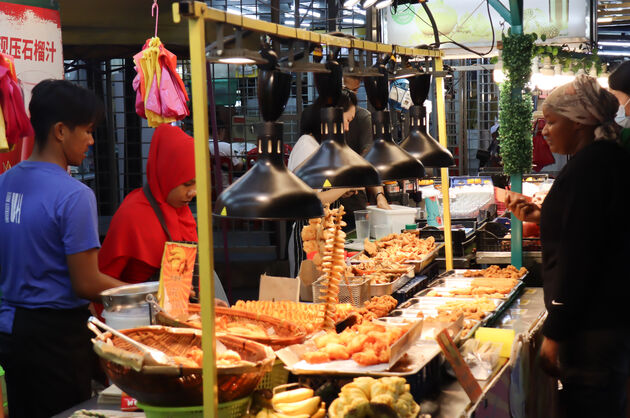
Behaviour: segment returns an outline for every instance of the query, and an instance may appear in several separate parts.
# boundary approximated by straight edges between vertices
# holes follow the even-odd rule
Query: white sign
[[[62,79],[64,74],[60,15],[58,10],[0,2],[0,52],[13,56],[17,75],[21,85],[27,112],[32,89],[36,84],[45,79]],[[5,153],[0,153],[0,174],[29,156],[32,139],[17,144],[13,152]]]

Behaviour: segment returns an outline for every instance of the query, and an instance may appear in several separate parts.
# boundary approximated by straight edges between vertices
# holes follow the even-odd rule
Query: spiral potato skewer
[[[323,237],[325,240],[324,251],[322,259],[322,270],[324,274],[326,286],[326,290],[324,294],[321,298],[324,303],[324,322],[323,327],[331,330],[334,326],[334,312],[335,306],[339,301],[338,297],[339,293],[339,285],[341,278],[345,271],[344,254],[345,233],[341,229],[345,222],[341,219],[345,212],[342,205],[338,209],[327,212],[323,222],[324,230]]]

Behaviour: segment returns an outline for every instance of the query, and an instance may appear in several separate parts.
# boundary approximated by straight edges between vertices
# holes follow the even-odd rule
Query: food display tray
[[[370,296],[372,297],[377,296],[390,295],[402,287],[411,279],[415,276],[414,270],[414,266],[409,266],[408,271],[402,274],[395,280],[389,283],[379,284],[370,284]]]
[[[419,273],[425,269],[429,264],[434,261],[438,254],[445,244],[443,243],[436,243],[436,247],[431,251],[423,256],[421,259],[417,260],[412,259],[404,261],[407,264],[413,265],[415,273]]]
[[[454,270],[449,270],[439,275],[438,278],[460,278],[464,279],[483,278],[492,278],[490,277],[483,276],[473,277],[468,277],[464,276],[465,271],[469,271],[482,270],[480,269],[452,269]],[[528,272],[518,278],[518,280],[523,280],[528,274]]]
[[[419,341],[423,326],[422,321],[417,321],[399,340],[390,347],[390,362],[367,366],[362,366],[351,360],[340,360],[317,364],[310,364],[301,359],[303,353],[315,349],[314,340],[285,348],[276,352],[277,356],[281,359],[293,374],[313,374],[341,375],[392,376],[403,376],[415,374],[433,358],[433,349],[429,357],[426,348],[420,348]],[[397,371],[398,363],[401,359],[406,365],[403,371]],[[407,359],[403,358],[407,354]]]
[[[439,298],[450,297],[465,298],[469,299],[489,297],[485,295],[459,295],[453,296],[449,294],[452,290],[457,289],[467,288],[471,286],[473,278],[465,278],[443,277],[444,278],[439,278],[430,283],[427,287],[415,295],[419,297],[434,297]],[[509,299],[524,286],[524,282],[520,281],[511,289],[509,293],[499,297],[495,295],[490,298],[506,300]],[[437,292],[438,296],[428,296],[432,292]]]

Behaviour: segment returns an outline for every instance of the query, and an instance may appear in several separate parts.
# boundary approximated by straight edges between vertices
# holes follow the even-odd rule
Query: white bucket
[[[151,325],[150,309],[148,304],[144,304],[139,306],[115,311],[103,311],[102,315],[108,325],[118,330]]]

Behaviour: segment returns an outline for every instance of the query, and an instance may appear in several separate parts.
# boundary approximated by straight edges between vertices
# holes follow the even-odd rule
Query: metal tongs
[[[88,319],[88,326],[94,333],[100,334],[95,326],[97,326],[109,332],[141,350],[145,357],[145,358],[158,365],[165,365],[178,366],[178,364],[169,356],[161,350],[150,347],[135,340],[107,325],[93,316]]]

